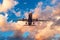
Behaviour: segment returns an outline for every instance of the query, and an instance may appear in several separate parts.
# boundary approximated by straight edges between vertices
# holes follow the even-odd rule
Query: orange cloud
[[[9,9],[13,8],[18,2],[17,2],[13,0],[3,0],[3,2],[0,6],[0,12],[5,12]]]
[[[27,25],[25,24],[26,22],[19,21],[15,23],[14,22],[10,22],[9,23],[5,21],[6,19],[5,16],[0,15],[0,28],[3,31],[13,30],[13,31],[16,31],[16,30],[18,31],[19,29],[22,33],[26,32],[27,30],[28,32],[32,33],[31,35],[29,35],[31,37],[32,34],[34,38],[35,38],[36,40],[42,40],[47,38],[53,36],[54,34],[59,33],[60,30],[59,29],[60,29],[60,27],[54,28],[54,29],[51,29],[51,25],[55,22],[50,21],[50,22],[40,22],[40,24],[35,26],[24,26],[24,25]],[[46,25],[43,27],[43,24]],[[43,27],[42,30],[41,27]],[[56,27],[54,26],[54,27]],[[5,18],[5,19],[4,19]],[[34,34],[34,35],[33,34]]]
[[[41,12],[41,7],[43,3],[42,2],[38,2],[38,4],[34,10],[33,18],[35,19],[39,17]]]
[[[60,14],[60,3],[59,3],[54,7],[52,15],[54,15],[59,16]]]

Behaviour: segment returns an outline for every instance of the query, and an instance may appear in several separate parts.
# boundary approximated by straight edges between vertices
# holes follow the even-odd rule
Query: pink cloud
[[[3,2],[0,6],[0,12],[7,12],[7,10],[12,8],[19,2],[17,2],[13,0],[3,0]]]

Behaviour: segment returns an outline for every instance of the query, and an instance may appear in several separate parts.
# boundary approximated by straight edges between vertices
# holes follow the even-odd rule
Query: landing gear
[[[30,25],[28,26],[32,25],[32,22],[26,22],[26,25]]]
[[[34,25],[36,23],[33,22],[32,24]]]
[[[32,25],[32,23],[30,22],[27,24]]]
[[[27,22],[26,23],[27,25]]]

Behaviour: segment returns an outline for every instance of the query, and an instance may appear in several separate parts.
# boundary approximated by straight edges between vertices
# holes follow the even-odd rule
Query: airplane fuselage
[[[32,14],[31,12],[28,16],[28,25],[32,25]]]

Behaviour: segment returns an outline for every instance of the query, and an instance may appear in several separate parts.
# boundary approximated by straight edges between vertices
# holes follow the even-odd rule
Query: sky
[[[0,0],[0,36],[1,34],[0,38],[1,40],[4,39],[8,39],[6,40],[10,39],[14,39],[13,40],[15,39],[20,40],[18,39],[25,40],[49,40],[50,37],[50,40],[59,40],[60,36],[59,37],[60,33],[60,0]],[[35,25],[37,26],[30,26],[32,27],[28,26],[22,26],[26,24],[26,22],[20,21],[17,20],[19,19],[26,18],[27,20],[28,16],[28,15],[31,11],[33,15],[33,19],[37,19],[35,18],[46,20],[51,20],[48,22],[36,22]]]

